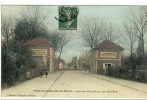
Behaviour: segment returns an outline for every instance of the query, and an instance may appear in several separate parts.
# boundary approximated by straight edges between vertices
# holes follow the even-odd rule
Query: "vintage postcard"
[[[101,99],[99,98],[108,99],[112,98],[119,99],[119,98],[126,99],[147,99],[147,6],[81,6],[77,6],[63,5],[59,6],[23,5],[2,5],[1,8],[1,81],[1,94],[2,98],[38,98],[42,99],[46,98],[51,99],[58,98],[75,99]]]

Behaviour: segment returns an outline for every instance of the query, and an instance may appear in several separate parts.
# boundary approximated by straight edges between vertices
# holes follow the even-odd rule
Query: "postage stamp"
[[[77,19],[79,11],[77,7],[71,6],[59,6],[58,13],[59,17],[58,22],[59,20],[59,29],[62,30],[76,30],[77,28]]]

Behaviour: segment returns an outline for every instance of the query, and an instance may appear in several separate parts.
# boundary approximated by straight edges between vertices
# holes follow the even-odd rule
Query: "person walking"
[[[46,77],[44,78],[47,78],[48,72],[45,68],[44,72]]]

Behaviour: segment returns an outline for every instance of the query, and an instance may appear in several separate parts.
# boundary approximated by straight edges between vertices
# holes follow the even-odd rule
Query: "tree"
[[[16,80],[15,76],[16,74],[15,75],[16,69],[15,65],[16,59],[16,57],[14,53],[12,52],[14,51],[12,51],[8,48],[9,47],[4,44],[2,44],[2,53],[1,60],[2,58],[1,63],[2,61],[1,65],[2,64],[1,70],[2,76],[1,75],[2,83],[2,87],[5,85],[10,86],[14,85]]]
[[[125,39],[125,43],[121,43],[124,44],[126,48],[130,51],[130,54],[128,58],[128,63],[127,63],[130,67],[132,70],[132,78],[134,78],[134,76],[136,68],[136,54],[135,56],[133,49],[134,51],[134,45],[137,39],[136,36],[135,37],[132,33],[136,34],[138,32],[135,30],[130,28],[128,24],[124,23],[124,32],[122,33],[125,33],[121,35],[125,37],[122,38]]]
[[[125,43],[124,44],[126,44],[126,47],[130,50],[130,54],[132,54],[133,53],[133,48],[135,43],[137,39],[136,36],[133,35],[133,34],[137,34],[137,31],[133,29],[130,28],[129,25],[126,24],[124,24],[124,33],[126,34],[122,36],[127,36],[125,37]],[[132,34],[132,33],[134,33]]]
[[[54,46],[53,45],[54,51],[54,55],[56,55],[55,61],[57,58],[57,63],[56,61],[54,62],[58,64],[54,64],[58,66],[56,67],[59,67],[59,63],[60,63],[62,59],[61,58],[64,47],[71,41],[71,37],[72,31],[63,30],[65,31],[58,30],[60,31],[52,31],[49,38],[48,39]]]
[[[33,67],[36,67],[36,63],[35,62],[32,58],[30,49],[27,48],[24,44],[25,41],[41,36],[48,38],[48,33],[47,28],[43,25],[44,17],[40,17],[42,16],[41,14],[38,18],[39,13],[39,9],[38,8],[33,12],[29,11],[28,12],[24,12],[20,18],[15,18],[16,20],[16,24],[17,25],[12,25],[12,20],[10,19],[3,19],[2,27],[3,39],[5,40],[2,44],[2,83],[5,84],[13,85],[21,80],[26,80],[24,79],[20,79],[21,75],[25,75],[27,70]],[[14,38],[10,38],[13,36],[13,31],[14,33]],[[26,15],[29,13],[32,16],[30,16]],[[35,6],[34,10],[36,8]],[[34,16],[33,18],[32,15]],[[32,13],[36,13],[34,14]],[[14,28],[12,27],[14,26]],[[12,30],[14,29],[14,31]]]
[[[61,55],[62,57],[63,48],[68,44],[66,43],[70,42],[71,36],[70,30],[69,32],[65,31],[60,31],[57,33],[58,35],[59,40],[58,45],[58,49],[59,53],[58,60],[58,66],[59,66]]]
[[[138,50],[139,48],[138,57],[139,57],[141,62],[139,63],[142,64],[144,63],[144,37],[147,32],[147,21],[146,12],[146,8],[144,7],[139,7],[138,11],[136,12],[131,10],[131,15],[127,18],[128,22],[130,25],[130,29],[132,29],[138,32],[132,33],[130,34],[132,34],[138,38],[140,43],[139,43],[138,47],[139,45]]]
[[[24,41],[24,42],[28,40],[33,38],[34,37],[36,37],[35,33],[36,35],[36,31],[34,34],[33,31],[33,27],[34,27],[30,22],[21,20],[21,21],[18,22],[15,28],[15,39],[18,40]],[[34,35],[35,36],[33,36],[33,35]]]
[[[69,62],[67,65],[69,69],[71,68],[73,64],[71,63],[73,62]]]
[[[86,47],[90,47],[91,49],[95,47],[101,40],[101,39],[103,32],[104,24],[102,20],[97,21],[99,20],[93,20],[87,19],[85,18],[82,22],[81,26],[80,24],[81,32],[81,37],[83,40],[83,42]]]
[[[60,36],[59,35],[60,33],[56,31],[50,33],[53,33],[49,36],[51,37],[47,39],[49,39],[49,41],[52,41],[50,42],[54,45],[53,49],[54,47],[54,54],[55,56],[57,52],[59,47],[58,47],[60,40]]]
[[[107,40],[105,39],[112,41],[112,42],[116,41],[120,42],[117,40],[119,40],[119,36],[118,36],[120,32],[119,33],[120,29],[119,31],[118,29],[114,24],[110,23],[106,23],[105,26],[104,31],[102,37],[103,35],[103,40]]]
[[[8,44],[10,39],[14,36],[14,26],[13,28],[14,24],[13,26],[14,23],[11,17],[5,17],[5,19],[2,15],[2,20],[1,27],[2,31],[1,29],[2,34],[2,38],[3,42],[6,42],[4,43]]]
[[[35,66],[35,62],[33,62],[31,54],[31,51],[23,45],[20,44],[22,43],[16,42],[15,43],[14,39],[11,39],[9,43],[8,42],[7,46],[4,44],[2,44],[2,81],[3,85],[6,84],[8,84],[10,86],[14,85],[15,83],[20,81],[20,77],[21,75],[26,73],[27,69],[28,69]],[[20,71],[23,72],[25,73],[20,73]]]
[[[131,28],[130,28],[129,24],[125,23],[124,24],[124,28],[122,33],[121,34],[123,40],[122,44],[130,51],[130,64],[132,67],[134,63],[133,60],[133,56],[135,52],[134,51],[134,44],[136,43],[137,39],[137,37],[132,34],[136,34],[137,32],[137,31]],[[125,38],[125,42],[124,40]]]
[[[98,19],[91,19],[93,20],[88,19],[84,19],[82,22],[81,26],[80,24],[81,32],[81,37],[83,40],[83,42],[86,47],[90,47],[92,49],[98,45],[101,41],[106,40],[114,41],[118,40],[118,31],[117,27],[116,27],[111,23],[107,23],[102,20]]]
[[[49,36],[49,34],[46,27],[44,23],[46,22],[44,22],[46,18],[46,16],[40,12],[42,12],[42,11],[40,7],[38,6],[32,6],[30,7],[30,6],[24,9],[23,10],[21,14],[21,17],[20,18],[16,18],[17,23],[15,29],[15,38],[16,40],[20,40],[25,42],[25,41],[33,39],[37,37],[42,36],[46,38],[50,37]]]
[[[33,25],[35,28],[36,29],[37,29],[43,25],[44,25],[47,15],[47,12],[46,14],[44,13],[43,12],[43,11],[40,6],[26,6],[28,7],[24,8],[20,14],[21,14],[21,19],[23,19],[27,21],[32,21]]]

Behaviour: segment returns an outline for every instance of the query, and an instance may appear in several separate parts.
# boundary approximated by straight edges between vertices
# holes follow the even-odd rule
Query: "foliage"
[[[11,24],[12,20],[11,18],[3,20],[2,33],[3,31],[2,56],[2,86],[6,85],[11,86],[20,81],[24,81],[25,79],[26,71],[36,67],[36,62],[32,59],[31,52],[24,44],[27,41],[41,36],[47,38],[49,38],[48,32],[46,27],[43,24],[44,16],[43,18],[41,14],[39,11],[39,7],[28,8],[34,10],[33,14],[32,12],[31,14],[30,9],[27,13],[23,13],[20,18],[15,18],[16,20],[16,25]],[[23,76],[23,80],[22,78]]]
[[[16,57],[13,51],[9,50],[9,47],[8,49],[4,43],[2,46],[2,66],[1,70],[2,74],[2,86],[5,84],[10,85],[8,86],[14,85],[15,81],[16,81],[15,77],[16,73],[15,75],[16,71],[16,67],[14,66],[16,66],[15,61],[16,63]]]
[[[23,74],[25,75],[27,70],[30,69],[30,68],[35,66],[35,62],[32,59],[31,53],[29,49],[20,43],[15,41],[14,42],[14,38],[8,45],[3,44],[2,47],[2,85],[7,84],[9,85],[7,86],[11,86],[15,84],[15,83],[21,81],[19,80],[21,75]]]
[[[107,70],[107,75],[110,76],[123,79],[131,79],[131,75],[130,70],[127,66],[120,66],[115,68],[109,67]]]
[[[48,37],[48,33],[47,30],[41,27],[39,28],[35,28],[37,27],[33,24],[36,22],[24,20],[19,20],[21,21],[18,21],[16,26],[15,29],[15,39],[18,40],[25,41],[33,39],[37,37],[43,36],[44,37]]]
[[[138,64],[137,63],[137,55],[133,53],[129,56],[127,56],[122,59],[123,63],[123,65],[128,65],[129,66]]]
[[[55,55],[58,50],[58,46],[59,44],[60,38],[58,34],[58,32],[52,32],[51,37],[50,35],[49,41],[51,41],[51,43],[52,43],[54,47],[53,46],[54,50],[54,53]]]

